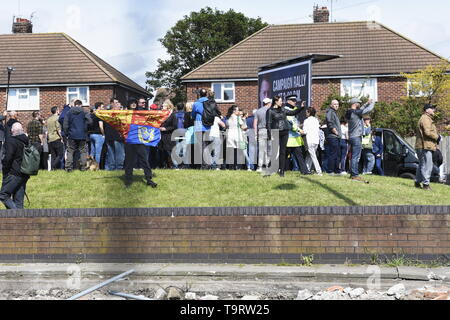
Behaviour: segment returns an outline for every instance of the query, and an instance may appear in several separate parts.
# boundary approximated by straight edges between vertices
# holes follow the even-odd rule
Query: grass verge
[[[135,171],[135,181],[130,189],[124,189],[123,171],[111,172],[40,172],[37,177],[32,177],[28,183],[27,188],[30,204],[25,201],[28,209],[43,208],[47,209],[68,208],[189,207],[233,207],[256,206],[329,206],[400,205],[450,205],[450,186],[436,184],[432,185],[433,191],[425,191],[413,188],[413,181],[405,179],[374,176],[364,177],[371,183],[367,185],[352,181],[346,176],[333,177],[329,176],[303,176],[294,172],[288,172],[285,179],[276,175],[266,178],[255,172],[239,171],[228,171],[156,170],[157,190],[145,186],[143,171]]]

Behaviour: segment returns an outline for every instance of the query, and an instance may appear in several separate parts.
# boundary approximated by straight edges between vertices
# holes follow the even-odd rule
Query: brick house
[[[31,119],[32,111],[40,110],[44,117],[50,116],[51,107],[64,105],[74,98],[82,100],[85,105],[93,105],[97,102],[103,102],[107,105],[112,97],[118,98],[124,105],[130,97],[150,96],[146,90],[64,33],[33,34],[30,21],[23,19],[18,19],[13,25],[13,34],[0,35],[0,110],[2,114],[6,106],[7,79],[8,77],[7,66],[15,69],[11,74],[8,102],[8,110],[14,110],[19,112],[19,120],[26,125]]]
[[[414,72],[431,64],[439,63],[442,58],[392,30],[376,22],[358,22],[328,23],[329,13],[327,9],[315,7],[313,24],[271,25],[261,30],[184,76],[182,80],[186,88],[189,102],[197,99],[196,88],[212,88],[223,112],[234,103],[248,112],[258,107],[258,75],[259,67],[276,62],[314,53],[343,56],[341,58],[313,65],[313,83],[312,94],[313,106],[319,109],[327,98],[334,90],[342,95],[348,94],[352,96],[369,95],[377,101],[392,102],[407,94],[407,80],[400,74]]]

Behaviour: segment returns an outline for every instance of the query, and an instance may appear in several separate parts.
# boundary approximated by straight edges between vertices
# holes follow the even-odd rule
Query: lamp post
[[[6,70],[7,68],[8,76],[7,84],[6,99],[6,111],[8,108],[8,103],[9,93],[10,81],[12,72],[16,71],[14,67],[7,67]]]

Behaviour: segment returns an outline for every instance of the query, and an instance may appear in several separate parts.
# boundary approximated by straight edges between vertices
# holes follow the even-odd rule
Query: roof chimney
[[[31,21],[27,19],[20,18],[16,18],[16,20],[17,21],[13,22],[12,31],[14,34],[23,33],[32,33],[33,26]]]
[[[315,5],[313,15],[314,23],[328,23],[329,21],[330,13],[327,7],[323,7],[319,8],[319,6]]]

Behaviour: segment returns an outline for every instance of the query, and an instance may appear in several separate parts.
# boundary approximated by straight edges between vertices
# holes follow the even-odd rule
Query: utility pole
[[[8,108],[9,91],[11,75],[15,70],[15,68],[13,67],[7,67],[6,69],[8,73],[7,85],[6,96],[6,105],[5,110],[9,109]]]

